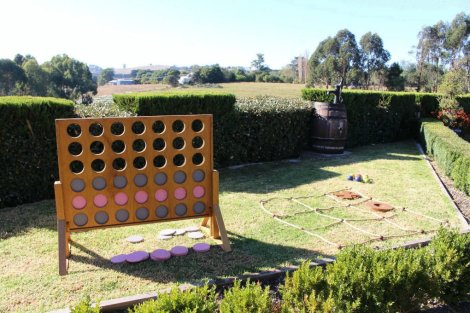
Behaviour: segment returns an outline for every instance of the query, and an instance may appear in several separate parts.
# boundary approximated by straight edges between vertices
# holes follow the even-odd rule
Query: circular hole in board
[[[185,127],[184,123],[180,120],[177,120],[173,122],[172,127],[173,131],[177,133],[179,133],[183,131]]]
[[[156,156],[153,161],[155,167],[160,168],[164,167],[166,163],[166,160],[164,156],[160,155],[158,156]]]
[[[145,141],[141,139],[138,139],[134,141],[132,146],[134,151],[139,152],[141,152],[145,150],[146,146]]]
[[[165,130],[165,125],[162,121],[158,120],[153,123],[152,128],[153,132],[156,133],[160,134],[164,132]]]
[[[112,124],[110,130],[112,134],[118,136],[123,134],[125,130],[124,125],[120,122],[116,122]]]
[[[92,185],[95,190],[104,190],[102,189],[106,188],[106,180],[102,177],[95,177],[92,182]]]
[[[193,164],[196,165],[201,165],[203,163],[204,159],[203,155],[201,153],[197,153],[193,155],[192,160]]]
[[[101,159],[94,159],[91,164],[91,168],[96,172],[102,172],[105,168],[105,162]]]
[[[120,210],[116,211],[115,216],[116,220],[120,222],[126,222],[129,218],[129,212],[125,209],[118,209]]]
[[[177,166],[183,166],[185,162],[185,158],[184,155],[180,154],[178,154],[174,156],[173,161],[174,165]]]
[[[126,167],[126,161],[122,158],[116,158],[115,160],[114,158],[112,165],[115,170],[120,171],[124,170]]]
[[[185,172],[181,171],[176,171],[173,175],[173,179],[175,183],[180,184],[184,183],[186,180],[186,176]]]
[[[133,164],[134,168],[139,169],[144,169],[147,163],[145,158],[143,157],[136,157],[133,162]]]
[[[145,132],[145,126],[141,121],[137,121],[132,124],[132,132],[135,134],[141,134]]]
[[[104,149],[104,144],[102,142],[98,141],[95,141],[90,144],[90,150],[92,153],[97,155],[103,153]]]
[[[195,170],[192,175],[193,180],[196,182],[200,182],[204,180],[205,176],[205,175],[204,171],[200,170]]]
[[[115,140],[111,145],[111,149],[116,153],[122,153],[125,149],[125,145],[123,141],[121,140]]]
[[[198,149],[202,147],[204,143],[203,139],[199,136],[197,136],[192,139],[192,144],[193,148],[194,148]]]
[[[70,169],[73,173],[78,174],[82,172],[84,170],[84,166],[82,162],[77,160],[75,160],[71,162],[69,168],[70,166]]]
[[[70,184],[71,189],[76,192],[80,192],[84,190],[85,188],[85,183],[82,179],[76,178],[72,180]]]
[[[203,128],[204,125],[201,120],[197,119],[192,122],[192,130],[195,132],[200,132]]]
[[[92,123],[89,127],[89,131],[92,136],[101,136],[103,133],[103,126],[101,124],[97,123]]]
[[[73,123],[75,124],[72,124],[68,125],[67,130],[67,134],[71,137],[79,137],[81,134],[81,129],[80,125]]]
[[[160,218],[165,218],[168,214],[168,208],[162,204],[155,209],[155,215]]]
[[[173,140],[173,147],[178,150],[180,150],[184,148],[185,144],[185,142],[183,138],[182,137],[178,137]]]
[[[69,144],[68,149],[69,153],[75,156],[77,156],[81,154],[83,150],[81,144],[77,142],[73,142]]]
[[[162,138],[158,138],[153,141],[153,146],[154,150],[161,151],[165,148],[166,144],[164,140]]]

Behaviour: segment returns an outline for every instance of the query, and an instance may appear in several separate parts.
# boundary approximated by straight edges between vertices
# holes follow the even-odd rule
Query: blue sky
[[[34,55],[41,64],[55,55],[65,53],[83,62],[104,67],[121,67],[125,64],[129,67],[152,64],[174,65],[213,64],[218,63],[223,66],[249,66],[257,53],[263,53],[267,64],[272,68],[280,68],[291,61],[293,57],[313,52],[320,41],[329,36],[334,36],[338,30],[346,28],[355,34],[357,42],[368,31],[378,33],[383,39],[385,48],[390,51],[393,61],[414,60],[408,53],[417,42],[417,34],[423,26],[432,25],[441,20],[449,22],[460,12],[470,13],[470,1],[450,0],[396,0],[392,1],[374,0],[352,1],[330,0],[326,1],[306,0],[231,0],[119,0],[111,1],[89,0],[28,0],[0,0],[0,58],[13,58],[16,53]]]

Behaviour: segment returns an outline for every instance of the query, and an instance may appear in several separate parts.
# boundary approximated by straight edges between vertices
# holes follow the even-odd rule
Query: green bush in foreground
[[[220,313],[267,313],[271,312],[271,300],[268,287],[263,288],[258,284],[252,283],[248,280],[245,286],[242,288],[239,280],[236,280],[233,287],[225,291],[223,298],[220,304]]]
[[[212,313],[216,311],[217,307],[217,295],[215,292],[214,288],[209,288],[206,284],[206,286],[183,291],[177,288],[172,289],[170,293],[161,293],[156,300],[147,301],[128,311],[134,313]]]
[[[98,302],[94,307],[91,304],[91,300],[89,296],[87,296],[81,300],[77,305],[70,308],[71,313],[100,313],[100,307]]]
[[[444,125],[440,121],[432,119],[426,119],[422,121],[421,130],[421,140],[426,149],[426,152],[436,161],[439,166],[454,182],[456,187],[470,196],[470,144],[458,136],[451,130]]]

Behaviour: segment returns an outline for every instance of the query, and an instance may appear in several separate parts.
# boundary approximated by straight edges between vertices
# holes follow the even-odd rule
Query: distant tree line
[[[418,42],[415,48],[416,63],[394,63],[387,65],[391,55],[384,47],[382,39],[378,34],[369,32],[363,35],[357,44],[355,35],[347,29],[340,30],[334,37],[328,37],[319,44],[314,52],[309,58],[307,84],[313,86],[324,86],[328,87],[342,79],[346,85],[367,89],[372,88],[386,88],[390,90],[402,90],[406,88],[420,91],[435,92],[456,81],[455,77],[461,77],[453,88],[458,88],[461,93],[470,92],[470,16],[464,13],[459,13],[451,23],[439,21],[434,26],[424,26],[418,35]]]
[[[33,56],[17,54],[13,60],[7,59],[0,59],[0,96],[13,95],[21,95],[48,96],[75,100],[79,100],[86,103],[91,101],[93,95],[97,94],[97,86],[87,65],[64,54],[55,56],[50,60],[40,65]]]

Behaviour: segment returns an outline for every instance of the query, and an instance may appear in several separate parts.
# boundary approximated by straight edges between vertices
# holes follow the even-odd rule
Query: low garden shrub
[[[456,187],[470,196],[470,144],[458,136],[450,129],[443,125],[440,121],[433,119],[426,119],[422,121],[421,130],[421,140],[426,149],[426,152],[436,161],[438,165],[454,182]]]
[[[420,110],[416,103],[416,96],[412,93],[363,91],[353,91],[343,90],[342,97],[347,111],[348,119],[348,136],[346,144],[349,147],[374,143],[382,143],[395,141],[413,137],[416,133],[418,129],[418,125],[417,112]],[[305,100],[325,102],[333,101],[333,95],[326,96],[326,90],[318,89],[308,88],[302,90],[302,96]]]
[[[250,313],[254,312],[259,313],[271,313],[271,298],[269,292],[269,287],[262,288],[259,284],[252,283],[248,280],[245,286],[241,287],[240,281],[236,280],[233,287],[225,291],[222,299],[220,303],[220,313]]]
[[[55,131],[55,119],[74,117],[73,101],[53,98],[29,97],[0,97],[0,174],[0,208],[19,204],[32,202],[53,197],[53,183],[58,177],[57,159]]]
[[[193,288],[185,291],[175,288],[168,293],[161,293],[156,300],[147,301],[129,310],[132,313],[212,313],[216,311],[217,307],[217,295],[215,292],[214,288],[211,288],[207,286],[197,288]]]
[[[91,299],[90,296],[86,296],[76,305],[71,307],[70,310],[71,313],[100,313],[100,308],[99,303],[95,304],[94,307],[91,303]]]

